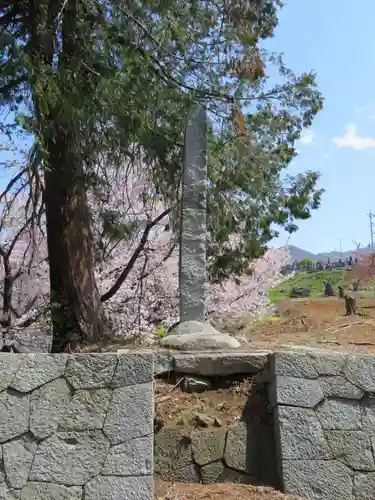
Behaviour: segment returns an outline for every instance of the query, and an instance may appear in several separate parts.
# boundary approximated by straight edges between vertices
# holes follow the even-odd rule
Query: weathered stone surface
[[[159,351],[154,353],[154,365],[153,370],[154,372],[154,376],[160,375],[174,371],[174,361],[172,353],[168,351],[163,352]]]
[[[213,483],[222,482],[221,476],[224,472],[225,467],[222,461],[220,460],[213,463],[207,464],[201,468],[201,479],[203,484],[209,484]]]
[[[26,485],[31,467],[38,445],[29,435],[25,435],[20,438],[3,444],[3,455],[4,467],[7,479],[8,485],[13,488],[21,488]]]
[[[375,356],[349,356],[347,360],[346,364],[344,368],[344,374],[347,379],[354,384],[362,389],[367,392],[375,392]]]
[[[102,475],[126,476],[137,475],[143,475],[152,474],[153,438],[151,434],[150,436],[133,439],[124,443],[111,447],[101,472]]]
[[[274,404],[297,406],[305,408],[314,408],[320,401],[324,399],[324,395],[318,380],[314,379],[309,379],[297,378],[286,376],[276,376],[275,384],[276,386],[276,400]]]
[[[370,437],[365,432],[359,431],[327,431],[325,434],[329,445],[333,454],[333,458],[337,459],[350,467],[351,469],[359,471],[375,471],[375,466]]]
[[[354,473],[347,467],[343,464],[337,461],[297,460],[287,460],[283,462],[283,474],[285,493],[294,494],[310,500],[352,500],[352,486]]]
[[[71,430],[87,430],[102,429],[109,405],[112,394],[112,391],[107,389],[93,389],[91,390],[78,390],[74,395],[70,406],[66,408],[64,415],[60,418],[60,429]]]
[[[370,435],[375,435],[375,401],[372,397],[368,405],[364,407],[362,421],[362,429]]]
[[[308,353],[281,351],[279,352],[275,352],[271,357],[271,370],[273,374],[299,378],[314,379],[318,378],[318,373],[314,366],[312,359],[306,354]]]
[[[341,398],[354,399],[360,399],[364,396],[364,391],[354,385],[343,377],[341,376],[332,376],[328,377],[323,377],[319,378],[320,384],[324,394],[327,397]]]
[[[15,376],[12,381],[10,387],[20,392],[29,392],[53,380],[62,376],[66,367],[67,356],[62,354],[56,354],[32,353],[34,354],[17,355],[22,356],[22,360]]]
[[[307,350],[308,354],[312,361],[314,367],[318,374],[321,375],[330,376],[339,375],[344,365],[347,356],[339,353],[333,353],[332,351],[321,349],[314,349],[312,350]]]
[[[0,393],[0,444],[27,432],[29,428],[29,394],[22,394],[15,392],[4,392]]]
[[[191,377],[185,377],[182,384],[182,388],[184,392],[191,393],[200,393],[204,392],[209,389],[210,389],[211,385],[210,381],[202,378],[196,377],[198,376],[193,377],[189,376]]]
[[[198,333],[194,334],[173,335],[169,335],[161,339],[160,346],[187,351],[191,350],[218,349],[233,349],[238,348],[242,345],[238,340],[228,334],[222,333],[210,334],[212,333]]]
[[[103,431],[110,441],[113,446],[127,440],[152,434],[153,430],[153,409],[150,403],[153,399],[153,383],[148,383],[130,386],[114,390],[103,427]]]
[[[91,479],[99,474],[109,450],[109,443],[101,431],[93,431],[89,432],[65,432],[57,433],[47,439],[40,444],[36,453],[30,474],[29,479],[36,482],[50,482],[76,486],[80,486],[85,484]]]
[[[11,383],[18,369],[21,362],[21,356],[17,354],[7,353],[2,353],[0,357],[0,375],[1,373],[0,382],[0,392],[7,388]]]
[[[113,354],[102,354],[88,354],[76,355],[69,358],[65,372],[65,376],[69,383],[73,386],[75,390],[84,389],[105,388],[109,386],[112,380],[117,364],[117,356]]]
[[[258,472],[259,465],[250,450],[256,450],[256,444],[254,441],[254,434],[251,429],[245,422],[241,422],[235,426],[229,428],[227,432],[227,436],[224,454],[224,464],[231,468],[252,474]]]
[[[185,483],[200,483],[200,475],[198,470],[198,466],[194,464],[190,464],[179,469],[162,474],[158,474],[159,478],[167,481],[172,480],[170,481],[175,481]]]
[[[187,466],[189,466],[193,464],[192,453],[191,440],[184,436],[184,432],[177,427],[164,427],[156,434],[154,442],[154,470],[157,475],[167,480],[171,478],[171,473],[174,478],[175,476],[175,471],[182,469]]]
[[[361,420],[363,411],[360,405],[355,401],[330,399],[326,400],[316,409],[316,413],[324,430],[340,430],[344,431],[357,430],[361,430]]]
[[[368,473],[357,473],[354,475],[353,496],[354,500],[374,500],[375,484],[375,472],[370,472]]]
[[[117,388],[137,384],[141,384],[152,381],[153,377],[153,353],[136,353],[128,355],[118,356],[118,363],[111,383],[111,387]]]
[[[2,447],[0,444],[0,483],[3,483],[5,480],[5,476],[3,464],[3,458]]]
[[[181,321],[196,319],[203,320],[205,308],[206,262],[206,250],[207,188],[207,118],[206,111],[201,104],[196,104],[190,107],[186,120],[184,147],[184,161],[182,183],[180,251],[179,268],[180,294],[180,311]]]
[[[0,500],[16,500],[20,499],[20,491],[14,490],[13,488],[9,488],[4,484],[0,484]]]
[[[189,321],[185,321],[180,323],[169,331],[169,335],[175,335],[196,334],[210,334],[215,335],[221,332],[216,329],[209,323],[200,322],[200,321],[191,320]]]
[[[217,482],[231,483],[250,484],[254,485],[260,480],[252,475],[247,474],[225,467],[223,471],[220,475]]]
[[[227,431],[223,428],[219,428],[217,429],[201,430],[193,435],[192,440],[192,448],[193,458],[196,463],[202,466],[223,458]]]
[[[23,500],[81,500],[83,491],[81,487],[74,486],[70,487],[65,486],[51,483],[37,483],[29,482],[22,490],[20,499]]]
[[[30,398],[30,430],[38,439],[43,439],[55,432],[61,418],[68,409],[71,398],[71,392],[69,387],[63,378],[59,378],[40,387],[31,393]]]
[[[152,476],[121,477],[109,476],[97,476],[87,484],[84,489],[84,496],[85,500],[141,500],[145,499],[150,500],[153,498],[153,480]]]
[[[277,424],[279,428],[281,457],[284,464],[289,460],[297,460],[328,459],[333,457],[324,435],[321,424],[315,414],[314,410],[308,409],[278,406],[276,410],[277,420]]]
[[[240,373],[255,373],[263,369],[268,364],[268,352],[246,353],[237,352],[233,353],[197,353],[174,355],[175,365],[175,371],[179,373],[184,373],[200,375],[204,376],[229,375]]]

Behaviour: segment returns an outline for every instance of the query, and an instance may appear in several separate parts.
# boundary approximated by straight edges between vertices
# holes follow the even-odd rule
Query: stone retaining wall
[[[239,422],[229,427],[222,426],[216,427],[188,429],[182,425],[167,426],[155,433],[154,452],[154,468],[156,476],[165,480],[200,483],[237,482],[248,484],[266,484],[278,487],[277,466],[273,433],[272,420],[267,401],[268,363],[268,352],[211,352],[177,353],[159,352],[155,357],[155,371],[158,375],[173,371],[177,378],[182,377],[198,376],[198,380],[209,384],[213,377],[216,380],[239,374],[252,379],[252,394],[241,415],[237,415]]]
[[[285,492],[298,495],[309,500],[374,500],[375,493],[375,356],[348,355],[324,351],[310,351],[302,352],[278,352],[273,355],[271,361],[271,373],[274,377],[270,392],[270,398],[275,408],[274,413],[280,471]]]
[[[0,499],[41,500],[121,500],[153,500],[153,357],[149,354],[96,354],[92,355],[36,354],[23,355],[1,353],[0,361]]]
[[[245,422],[239,422],[238,424],[227,428],[196,429],[190,435],[180,426],[162,428],[155,437],[154,469],[157,476],[163,480],[197,483],[239,482],[245,484],[265,484],[277,486],[277,467],[274,459],[276,454],[268,452],[274,448],[272,427],[264,425],[251,425]]]

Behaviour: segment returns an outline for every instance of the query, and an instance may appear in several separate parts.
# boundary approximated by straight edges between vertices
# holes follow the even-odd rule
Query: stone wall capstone
[[[74,355],[56,354],[14,354],[2,353],[0,360],[0,499],[41,500],[138,500],[153,500],[153,354],[78,354]]]
[[[271,358],[271,374],[273,381],[270,387],[270,400],[274,408],[276,443],[281,478],[285,492],[298,495],[309,500],[374,500],[375,493],[375,355],[351,355],[322,350],[275,352]]]

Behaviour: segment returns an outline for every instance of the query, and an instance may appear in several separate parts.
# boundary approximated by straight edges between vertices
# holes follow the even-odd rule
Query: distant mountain
[[[288,245],[288,249],[290,253],[291,257],[293,261],[300,261],[307,258],[312,260],[314,261],[318,260],[315,254],[292,245]]]
[[[306,258],[312,259],[314,261],[320,261],[318,260],[327,261],[328,257],[333,263],[341,258],[347,258],[354,254],[358,252],[363,253],[369,252],[370,249],[369,246],[358,249],[359,250],[343,251],[340,255],[340,251],[320,252],[322,253],[315,254],[292,245],[289,245],[288,248],[291,255],[292,260],[296,260],[299,261]]]

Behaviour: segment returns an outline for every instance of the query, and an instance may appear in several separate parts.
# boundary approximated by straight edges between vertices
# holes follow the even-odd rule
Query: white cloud
[[[347,127],[346,134],[342,137],[337,137],[332,140],[338,148],[348,148],[352,149],[361,150],[371,148],[375,148],[375,137],[362,137],[357,134],[357,125],[353,124],[349,124]]]
[[[302,131],[300,139],[299,139],[301,144],[305,145],[309,145],[312,144],[314,138],[314,134],[313,131],[308,130],[304,131],[306,130]]]

